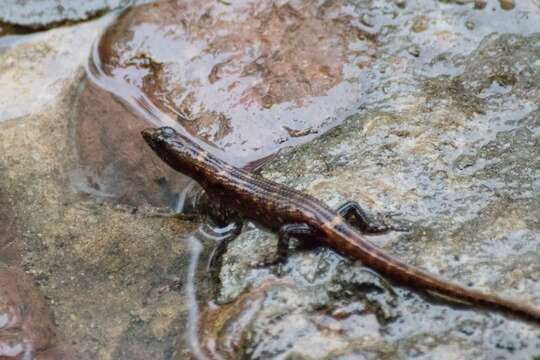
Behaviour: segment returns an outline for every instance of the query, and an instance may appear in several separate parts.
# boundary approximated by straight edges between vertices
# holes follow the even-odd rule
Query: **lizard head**
[[[147,143],[154,151],[158,152],[162,150],[168,143],[175,142],[177,147],[183,147],[185,141],[190,142],[187,138],[181,135],[172,128],[170,127],[163,127],[159,128],[148,128],[141,131],[142,136]]]
[[[141,133],[144,139],[156,154],[165,162],[174,169],[187,175],[195,178],[201,168],[206,167],[205,163],[207,159],[208,153],[191,139],[179,133],[171,127],[164,127],[160,128],[149,128],[142,131]]]

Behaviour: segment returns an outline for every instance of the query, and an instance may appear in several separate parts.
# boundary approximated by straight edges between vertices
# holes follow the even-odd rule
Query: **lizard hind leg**
[[[372,220],[357,202],[353,201],[348,201],[339,206],[336,211],[349,223],[363,233],[368,234],[382,234],[393,230],[396,231],[405,231],[407,230],[397,225],[388,225],[378,222]]]
[[[278,238],[277,249],[276,253],[272,256],[257,264],[257,267],[265,267],[274,265],[283,264],[286,260],[288,256],[290,239],[292,237],[299,237],[308,236],[314,234],[313,228],[309,225],[305,223],[292,223],[290,224],[286,224],[281,227],[278,233]]]

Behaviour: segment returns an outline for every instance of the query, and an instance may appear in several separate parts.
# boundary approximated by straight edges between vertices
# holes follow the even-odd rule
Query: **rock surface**
[[[539,261],[540,233],[540,100],[540,36],[529,28],[523,34],[490,34],[481,13],[466,11],[467,16],[481,26],[475,30],[487,35],[476,39],[476,47],[471,46],[477,34],[463,36],[456,43],[456,30],[441,33],[439,21],[419,20],[429,28],[418,27],[414,53],[404,44],[402,50],[383,46],[381,59],[373,67],[385,70],[376,77],[365,109],[315,141],[283,154],[263,170],[263,176],[308,192],[335,207],[347,199],[356,200],[373,213],[385,214],[411,228],[411,233],[370,237],[372,241],[402,260],[463,284],[488,292],[540,305]],[[265,270],[252,267],[275,250],[275,235],[249,227],[229,248],[224,259],[215,300],[223,307],[202,309],[200,322],[202,343],[208,352],[228,358],[240,355],[249,358],[454,358],[458,359],[529,358],[539,352],[538,327],[502,314],[461,306],[414,291],[391,286],[377,275],[327,249],[312,251],[296,248],[285,267]],[[452,24],[454,8],[439,5],[424,14],[428,18],[442,18]],[[390,32],[387,38],[379,37],[381,42],[390,41],[395,33]]]
[[[182,191],[190,181],[187,177],[182,176],[157,159],[154,154],[143,141],[140,132],[151,125],[145,120],[128,111],[125,105],[112,98],[110,94],[94,84],[85,80],[81,86],[81,92],[76,105],[77,112],[74,136],[74,145],[77,155],[77,165],[74,169],[72,180],[73,185],[77,190],[98,196],[110,198],[121,203],[138,206],[145,205],[168,206],[172,208],[179,206]]]
[[[39,356],[50,359],[108,359],[123,358],[138,359],[161,358],[173,353],[182,341],[186,305],[181,290],[186,266],[186,253],[182,238],[193,229],[193,224],[161,216],[151,216],[153,210],[117,206],[101,198],[77,193],[72,186],[72,171],[77,166],[73,143],[73,124],[81,80],[92,40],[106,24],[106,19],[85,24],[53,30],[16,41],[0,54],[1,93],[19,95],[10,103],[0,122],[0,188],[0,224],[8,226],[9,235],[2,234],[2,245],[7,242],[21,255],[16,262],[34,279],[45,296],[57,326],[57,339],[61,352],[65,345],[73,349],[73,354],[63,357],[53,349]],[[40,66],[48,63],[65,65],[61,76]],[[2,247],[2,261],[12,259]],[[41,307],[37,315],[48,316],[47,309]],[[16,306],[23,306],[28,299],[15,300]],[[12,299],[17,292],[9,290],[8,295]],[[180,354],[186,353],[187,346],[181,346]]]
[[[110,26],[97,43],[93,53],[90,81],[82,91],[77,114],[76,141],[81,170],[80,189],[120,199],[121,203],[167,205],[176,204],[187,181],[156,162],[153,153],[142,150],[146,148],[139,131],[148,126],[172,126],[201,139],[208,149],[231,163],[243,166],[275,153],[279,148],[307,141],[341,121],[358,107],[364,88],[363,82],[377,42],[368,27],[358,24],[352,8],[341,1],[323,5],[301,1],[281,3],[250,1],[228,5],[211,1],[163,1],[138,7],[124,13]],[[137,116],[125,114],[126,106],[132,107]],[[121,100],[121,104],[113,99],[108,90]],[[96,84],[107,90],[101,92]]]
[[[174,0],[141,6],[124,13],[102,36],[93,56],[95,80],[124,101],[132,105],[153,124],[174,126],[219,147],[221,156],[236,164],[242,165],[275,152],[284,143],[290,144],[293,138],[304,138],[304,142],[336,123],[358,106],[363,90],[362,80],[375,48],[375,37],[356,20],[353,8],[344,1],[321,4],[302,1],[276,3],[253,1],[227,4],[211,1],[178,1]]]
[[[23,255],[23,245],[21,229],[18,223],[14,212],[13,201],[7,197],[4,193],[0,192],[0,204],[2,205],[0,208],[0,229],[3,229],[0,233],[0,263],[11,265],[20,265]]]
[[[0,9],[0,22],[8,23],[35,29],[41,29],[65,23],[86,20],[108,11],[129,5],[146,2],[143,0],[88,0],[83,1],[57,0],[4,0]]]
[[[193,356],[185,334],[199,334],[201,349],[229,358],[449,358],[464,359],[531,358],[540,351],[538,326],[500,314],[457,305],[394,284],[330,250],[293,247],[292,256],[284,267],[263,269],[252,266],[275,249],[275,235],[250,226],[232,242],[214,279],[201,261],[198,280],[212,283],[206,290],[200,281],[199,323],[195,333],[187,325],[189,306],[185,279],[190,270],[186,240],[196,224],[148,214],[153,210],[118,205],[102,197],[74,192],[73,170],[78,166],[75,139],[85,65],[92,42],[108,23],[106,19],[34,35],[0,40],[0,154],[0,225],[6,224],[10,235],[0,239],[16,249],[13,256],[3,251],[1,259],[23,267],[39,286],[55,319],[58,347],[70,346],[78,359],[185,359]],[[380,214],[411,227],[411,233],[371,237],[374,242],[402,260],[483,291],[539,304],[540,184],[539,164],[540,86],[539,25],[533,15],[539,11],[536,1],[517,2],[512,10],[504,10],[495,2],[482,6],[431,1],[393,2],[351,2],[357,21],[370,25],[378,40],[360,109],[335,129],[305,146],[284,152],[262,172],[265,177],[311,193],[334,207],[346,199],[358,200],[371,214]],[[129,112],[119,105],[112,110],[128,124]],[[52,340],[38,340],[46,347],[55,352]],[[40,319],[45,319],[46,308],[38,306]],[[208,242],[203,250],[208,254],[212,247]],[[11,290],[10,299],[20,290]]]
[[[34,356],[40,357],[40,353],[54,346],[55,337],[49,315],[49,310],[42,294],[32,285],[32,281],[25,273],[0,265],[0,358],[15,358],[25,359]]]

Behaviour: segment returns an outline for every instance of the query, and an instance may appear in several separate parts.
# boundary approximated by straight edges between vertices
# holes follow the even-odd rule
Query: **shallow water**
[[[91,70],[95,81],[129,104],[155,126],[169,125],[202,139],[217,148],[221,157],[238,166],[268,156],[284,146],[305,142],[341,121],[358,107],[363,94],[365,72],[372,60],[375,44],[374,37],[353,18],[353,8],[339,2],[327,8],[308,4],[282,5],[244,1],[228,5],[205,2],[177,5],[173,2],[141,7],[125,13],[108,29],[94,49]]]

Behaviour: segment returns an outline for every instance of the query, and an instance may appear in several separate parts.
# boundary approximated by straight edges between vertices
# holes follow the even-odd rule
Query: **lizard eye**
[[[173,128],[169,127],[164,127],[160,130],[162,130],[162,135],[168,138],[168,137],[172,137],[176,135],[176,131]]]

